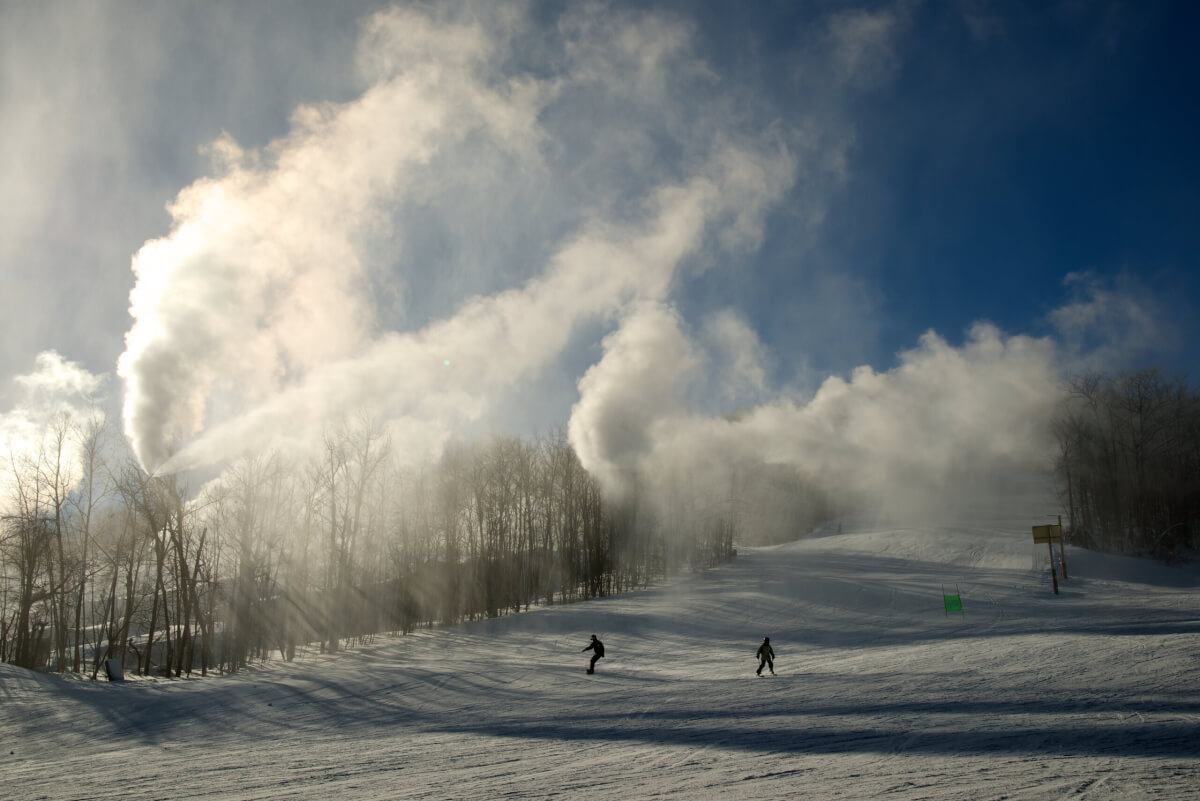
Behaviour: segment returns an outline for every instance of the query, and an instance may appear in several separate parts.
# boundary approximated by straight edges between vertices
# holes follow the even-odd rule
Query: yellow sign
[[[1057,524],[1050,524],[1046,525],[1032,526],[1033,541],[1036,543],[1053,543],[1062,541],[1061,525]]]

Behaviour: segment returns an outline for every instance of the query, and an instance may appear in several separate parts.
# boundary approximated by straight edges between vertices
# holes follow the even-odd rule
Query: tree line
[[[0,660],[30,668],[98,674],[107,658],[141,674],[235,671],[256,659],[293,658],[304,647],[333,652],[354,640],[527,610],[530,606],[574,601],[636,589],[684,570],[704,569],[733,557],[735,542],[776,542],[797,537],[834,514],[830,500],[814,483],[779,465],[686,466],[613,498],[582,466],[562,432],[530,440],[506,436],[448,448],[435,463],[404,467],[381,427],[365,419],[327,430],[317,454],[298,460],[276,452],[243,458],[193,492],[181,476],[148,476],[103,419],[62,416],[48,429],[35,453],[9,453],[0,510]],[[1200,525],[1200,397],[1182,380],[1143,370],[1115,375],[1092,374],[1067,383],[1052,427],[1058,446],[1057,472],[1074,545],[1175,560],[1190,557]]]
[[[193,492],[180,476],[149,476],[101,420],[61,417],[34,454],[9,456],[12,490],[0,527],[0,660],[35,669],[99,674],[110,658],[132,672],[177,675],[237,670],[256,659],[293,659],[303,647],[334,653],[345,644],[384,633],[521,612],[533,606],[593,598],[646,586],[678,571],[710,567],[732,558],[744,505],[737,500],[736,474],[718,497],[678,481],[668,503],[637,493],[608,497],[561,433],[531,440],[509,437],[450,447],[435,464],[403,468],[382,428],[365,419],[326,432],[317,456],[291,461],[279,453],[245,457]]]
[[[1110,375],[1092,374],[1070,381],[1053,426],[1058,445],[1057,473],[1070,522],[1070,538],[1074,544],[1105,551],[1152,556],[1170,561],[1190,558],[1200,526],[1200,398],[1182,378],[1168,378],[1155,368]]]

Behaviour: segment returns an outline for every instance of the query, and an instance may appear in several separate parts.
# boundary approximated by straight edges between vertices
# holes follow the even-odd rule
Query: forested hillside
[[[654,482],[667,491],[607,498],[562,434],[529,441],[504,437],[450,448],[435,462],[407,467],[382,431],[367,420],[326,433],[320,457],[292,461],[279,452],[244,458],[196,490],[177,476],[148,476],[98,420],[80,426],[63,417],[35,459],[12,462],[13,500],[4,520],[0,567],[6,580],[0,592],[0,660],[32,668],[96,674],[105,658],[121,658],[129,671],[183,673],[236,670],[256,658],[292,658],[302,645],[335,652],[348,639],[513,613],[534,605],[574,601],[642,587],[681,570],[703,569],[732,558],[735,538],[794,539],[826,512],[822,495],[777,472],[724,472],[718,495],[691,470]]]
[[[1058,470],[1064,503],[1069,510],[1072,543],[1086,547],[1122,553],[1150,555],[1170,561],[1189,558],[1196,545],[1195,536],[1200,530],[1200,396],[1182,379],[1169,379],[1155,369],[1112,375],[1091,374],[1071,382],[1054,427],[1060,450]]]

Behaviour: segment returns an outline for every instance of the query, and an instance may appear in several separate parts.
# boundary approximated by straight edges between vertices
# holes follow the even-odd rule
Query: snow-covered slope
[[[744,549],[733,564],[648,591],[377,642],[337,656],[274,664],[234,677],[111,683],[71,681],[0,667],[0,794],[7,798],[336,799],[655,798],[1200,799],[1200,603],[1197,571],[1067,550],[1070,579],[1052,595],[1044,546],[1033,546],[1027,525],[990,521],[966,527],[853,530],[772,548]],[[777,676],[756,678],[754,652],[765,635],[775,644]],[[589,677],[582,649],[593,632],[604,640],[609,655]],[[942,588],[962,593],[965,615],[945,614]]]

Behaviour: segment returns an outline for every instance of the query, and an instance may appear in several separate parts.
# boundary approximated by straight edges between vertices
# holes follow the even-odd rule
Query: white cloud
[[[1071,369],[1115,364],[1166,336],[1160,315],[1144,293],[1079,275],[1068,278],[1077,298],[1051,315],[1066,349],[980,326],[957,348],[931,332],[889,372],[861,367],[846,378],[783,377],[784,390],[771,385],[776,359],[803,362],[805,353],[834,354],[839,364],[868,350],[880,332],[871,285],[824,269],[795,236],[791,339],[769,332],[796,352],[768,353],[751,321],[731,310],[704,310],[687,320],[681,289],[705,270],[737,271],[760,243],[785,197],[792,230],[820,227],[828,200],[846,178],[854,131],[845,110],[848,97],[888,80],[898,68],[897,44],[910,20],[904,1],[870,10],[838,11],[815,23],[788,57],[796,99],[785,124],[757,103],[752,86],[730,84],[697,55],[694,25],[676,15],[591,4],[572,6],[546,27],[522,5],[485,3],[394,7],[363,20],[356,64],[363,91],[352,100],[298,106],[286,134],[258,147],[227,134],[210,143],[211,174],[181,190],[170,205],[171,231],[143,245],[133,260],[132,324],[118,368],[125,387],[125,428],[143,465],[168,471],[228,460],[246,451],[315,442],[329,422],[363,412],[387,425],[400,454],[434,456],[455,433],[537,388],[570,349],[599,359],[579,380],[570,433],[585,465],[614,485],[631,472],[732,459],[765,460],[900,504],[935,496],[972,462],[1032,465],[1048,451],[1040,437],[1061,354]],[[78,366],[50,354],[18,386],[47,398],[99,389]],[[575,342],[582,331],[604,341]]]
[[[34,372],[13,378],[19,386],[23,387],[36,404],[53,406],[55,400],[66,405],[92,397],[99,391],[103,383],[103,377],[94,375],[77,363],[67,360],[55,351],[45,351],[36,356]]]
[[[6,411],[0,412],[0,455],[11,468],[0,470],[0,505],[12,502],[14,470],[23,474],[47,452],[54,459],[55,445],[50,441],[59,427],[67,437],[63,442],[62,467],[71,473],[78,459],[77,443],[70,428],[96,414],[104,390],[105,378],[93,374],[77,363],[70,361],[53,351],[46,351],[37,355],[33,372],[14,377],[15,401]]]
[[[834,16],[818,49],[841,65],[841,90],[824,89],[812,119],[795,131],[730,109],[744,108],[694,54],[691,26],[673,16],[585,8],[564,14],[551,41],[512,7],[459,17],[451,10],[390,9],[365,22],[359,67],[370,85],[357,100],[298,108],[289,134],[260,150],[244,149],[229,136],[214,143],[215,175],[183,190],[171,208],[176,224],[167,236],[146,244],[135,259],[134,319],[119,368],[126,385],[125,426],[144,465],[170,471],[232,459],[244,452],[315,442],[330,421],[364,413],[386,425],[400,453],[420,460],[437,454],[449,438],[544,378],[582,330],[610,329],[599,359],[580,379],[568,433],[585,466],[615,488],[626,479],[741,460],[778,465],[872,497],[893,512],[935,500],[964,473],[1044,465],[1050,447],[1043,430],[1058,390],[1055,346],[978,325],[958,348],[930,332],[887,373],[861,367],[846,379],[830,378],[809,398],[771,386],[768,354],[750,322],[729,310],[710,311],[695,324],[682,316],[676,293],[702,269],[724,269],[760,245],[769,213],[799,182],[814,225],[850,139],[838,117],[836,93],[883,81],[894,67],[893,40],[906,21],[904,7]],[[425,308],[431,285],[455,300]],[[535,232],[536,244],[516,247],[513,230]],[[441,253],[429,227],[444,229],[450,253]],[[457,269],[472,258],[488,280]],[[380,302],[380,285],[404,303]]]
[[[746,320],[726,308],[715,313],[705,321],[702,333],[702,342],[711,362],[707,371],[715,380],[707,395],[716,399],[722,407],[735,409],[755,399],[767,389],[767,367],[768,355],[757,334]]]
[[[699,252],[753,247],[762,233],[763,218],[790,186],[796,165],[777,133],[764,136],[701,109],[691,112],[680,83],[696,77],[687,26],[657,15],[598,16],[591,7],[563,21],[566,38],[558,71],[540,77],[507,68],[526,21],[512,16],[491,27],[401,8],[378,14],[364,28],[362,64],[373,85],[355,102],[299,109],[291,133],[263,151],[245,152],[228,137],[213,145],[221,169],[181,192],[171,209],[176,223],[170,235],[145,245],[133,262],[138,281],[131,297],[134,322],[118,369],[126,384],[125,427],[143,464],[172,470],[225,459],[280,438],[302,441],[329,420],[358,410],[393,421],[403,431],[423,430],[421,449],[435,449],[452,430],[483,415],[518,382],[536,381],[582,324],[610,319],[631,304],[666,299],[682,276],[681,268]],[[420,326],[386,330],[371,290],[380,273],[395,283],[425,278],[420,261],[387,260],[382,242],[400,248],[421,235],[418,210],[436,209],[441,218],[465,213],[447,203],[446,184],[495,200],[465,211],[486,216],[466,222],[502,236],[504,224],[556,213],[563,229],[552,246],[535,248],[542,261],[513,272],[522,279],[461,301],[448,313]],[[564,151],[586,151],[622,126],[618,119],[580,137],[556,112],[597,96],[650,129],[683,137],[669,169],[631,176],[620,165],[663,145],[648,141],[605,156],[617,169],[595,171],[596,184],[578,188],[550,169]],[[532,209],[505,208],[505,181],[514,174],[542,182],[548,197]],[[496,154],[496,161],[464,175],[462,164],[480,167],[479,151]],[[681,114],[710,124],[674,127]],[[554,208],[573,189],[569,215]],[[589,204],[591,194],[621,202]]]
[[[579,384],[582,396],[571,425],[572,440],[589,470],[611,479],[635,475],[648,482],[686,466],[697,472],[740,462],[786,465],[824,487],[852,494],[892,516],[963,502],[966,487],[1004,475],[1044,472],[1055,450],[1048,423],[1061,390],[1055,346],[1050,340],[1004,335],[992,326],[977,325],[964,345],[955,348],[930,331],[916,348],[902,354],[899,366],[883,373],[861,366],[847,379],[829,377],[808,402],[783,396],[731,418],[701,415],[664,390],[679,388],[682,368],[692,362],[677,357],[690,348],[683,340],[656,351],[665,337],[632,339],[642,347],[630,348],[624,338],[614,341],[600,364]],[[617,370],[622,363],[633,363],[637,369]],[[640,391],[646,383],[658,391]]]
[[[899,63],[894,47],[897,31],[907,22],[907,14],[902,4],[873,11],[854,9],[834,14],[829,21],[828,34],[830,52],[829,63],[833,68],[835,77],[846,84],[862,86],[876,85],[890,78]]]
[[[1063,344],[1069,370],[1077,374],[1095,371],[1124,370],[1147,354],[1168,351],[1174,346],[1177,335],[1166,308],[1151,292],[1126,274],[1109,281],[1087,271],[1067,274],[1063,282],[1072,296],[1069,302],[1051,312],[1049,318]]]
[[[686,386],[699,366],[699,357],[679,329],[679,322],[673,310],[658,304],[645,304],[632,310],[618,329],[604,340],[604,355],[579,381],[580,399],[572,411],[567,434],[584,468],[597,477],[611,490],[619,492],[630,489],[630,481],[644,479],[642,460],[656,448],[657,430],[660,421],[677,417],[685,412],[684,398]]]

